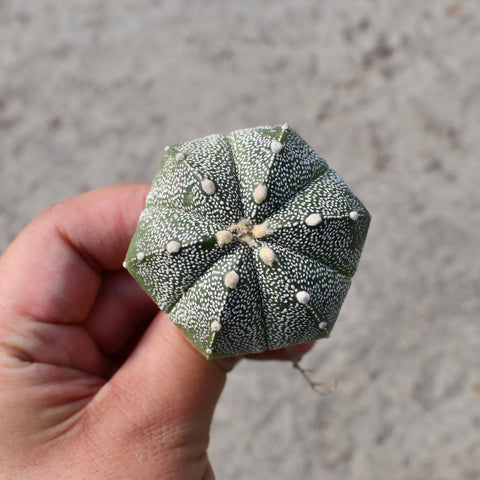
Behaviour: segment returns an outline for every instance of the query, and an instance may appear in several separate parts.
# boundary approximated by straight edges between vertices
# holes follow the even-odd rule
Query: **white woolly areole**
[[[299,303],[303,304],[307,304],[310,300],[311,297],[309,293],[305,291],[300,291],[296,293],[296,297]]]
[[[166,246],[166,251],[171,254],[176,253],[180,251],[181,245],[178,241],[174,240],[172,240],[168,242]]]
[[[357,211],[351,211],[349,214],[350,219],[354,220],[355,221],[357,220],[359,215]]]
[[[233,236],[231,232],[226,230],[223,230],[216,233],[217,244],[222,245],[229,243],[232,240]]]
[[[230,271],[225,275],[224,280],[225,285],[229,288],[236,288],[238,284],[240,278],[236,271]]]
[[[179,161],[180,161],[184,160],[185,156],[182,152],[178,152],[175,157],[176,160]]]
[[[204,192],[208,195],[212,195],[215,193],[216,189],[214,182],[209,179],[203,179],[201,182],[201,187]]]
[[[258,204],[262,203],[266,198],[268,193],[268,189],[266,185],[264,184],[260,184],[254,189],[253,193],[253,197],[254,201]]]
[[[142,261],[143,261],[145,257],[145,253],[143,252],[138,252],[136,255],[137,260]]]
[[[319,323],[318,327],[323,330],[324,329],[328,326],[327,322],[323,321]]]
[[[266,264],[270,266],[272,266],[275,260],[275,254],[273,250],[271,248],[267,247],[262,247],[260,250],[259,255],[261,260]]]
[[[268,234],[268,230],[266,225],[264,224],[257,224],[259,225],[255,225],[252,229],[252,233],[255,238],[261,238],[267,235]]]
[[[206,351],[207,354],[210,355],[213,353],[211,348],[207,348]]]
[[[251,231],[249,222],[244,220],[239,221],[234,227],[234,229],[237,233],[237,234],[241,236],[250,234]]]
[[[283,144],[276,140],[273,140],[271,144],[271,150],[275,153],[279,153],[283,150],[284,146]]]
[[[216,320],[214,320],[211,324],[211,331],[213,332],[217,332],[221,330],[221,323]]]
[[[322,218],[321,214],[315,213],[306,217],[305,222],[307,226],[316,226],[322,222]]]

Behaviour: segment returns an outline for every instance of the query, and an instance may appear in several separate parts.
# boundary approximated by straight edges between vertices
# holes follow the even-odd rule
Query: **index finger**
[[[81,321],[85,317],[95,300],[101,280],[101,272],[120,269],[150,186],[146,183],[112,186],[92,191],[61,202],[45,210],[24,229],[0,258],[0,300],[4,306],[18,314],[39,319],[47,319],[51,322],[73,323]]]

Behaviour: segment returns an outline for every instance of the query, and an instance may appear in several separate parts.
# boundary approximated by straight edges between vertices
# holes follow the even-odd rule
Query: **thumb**
[[[200,479],[210,470],[206,453],[213,413],[226,379],[226,374],[236,363],[237,359],[208,360],[192,345],[169,319],[165,313],[159,312],[135,349],[125,363],[98,393],[90,405],[90,418],[97,445],[109,445],[109,452],[105,452],[110,458],[113,454],[123,466],[121,478],[130,478],[126,473],[131,471],[132,478],[165,478]],[[101,441],[107,435],[108,441]]]

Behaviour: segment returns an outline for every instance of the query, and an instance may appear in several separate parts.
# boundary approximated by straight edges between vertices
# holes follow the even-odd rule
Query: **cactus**
[[[329,336],[355,273],[370,222],[370,214],[338,175],[294,130],[285,125],[238,130],[226,136],[214,135],[166,148],[129,248],[124,266],[157,304],[207,358],[227,357],[276,349]]]

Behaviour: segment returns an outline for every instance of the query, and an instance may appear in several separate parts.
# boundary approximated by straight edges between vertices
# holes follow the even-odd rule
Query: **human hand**
[[[210,426],[214,410],[229,371],[239,359],[206,360],[155,305],[121,266],[149,188],[149,184],[110,187],[90,192],[51,207],[37,217],[17,238],[0,258],[0,478],[5,479],[158,479],[214,479],[208,460],[207,451]],[[263,358],[289,359],[285,351],[264,353]],[[294,352],[301,356],[310,346],[298,346]]]

